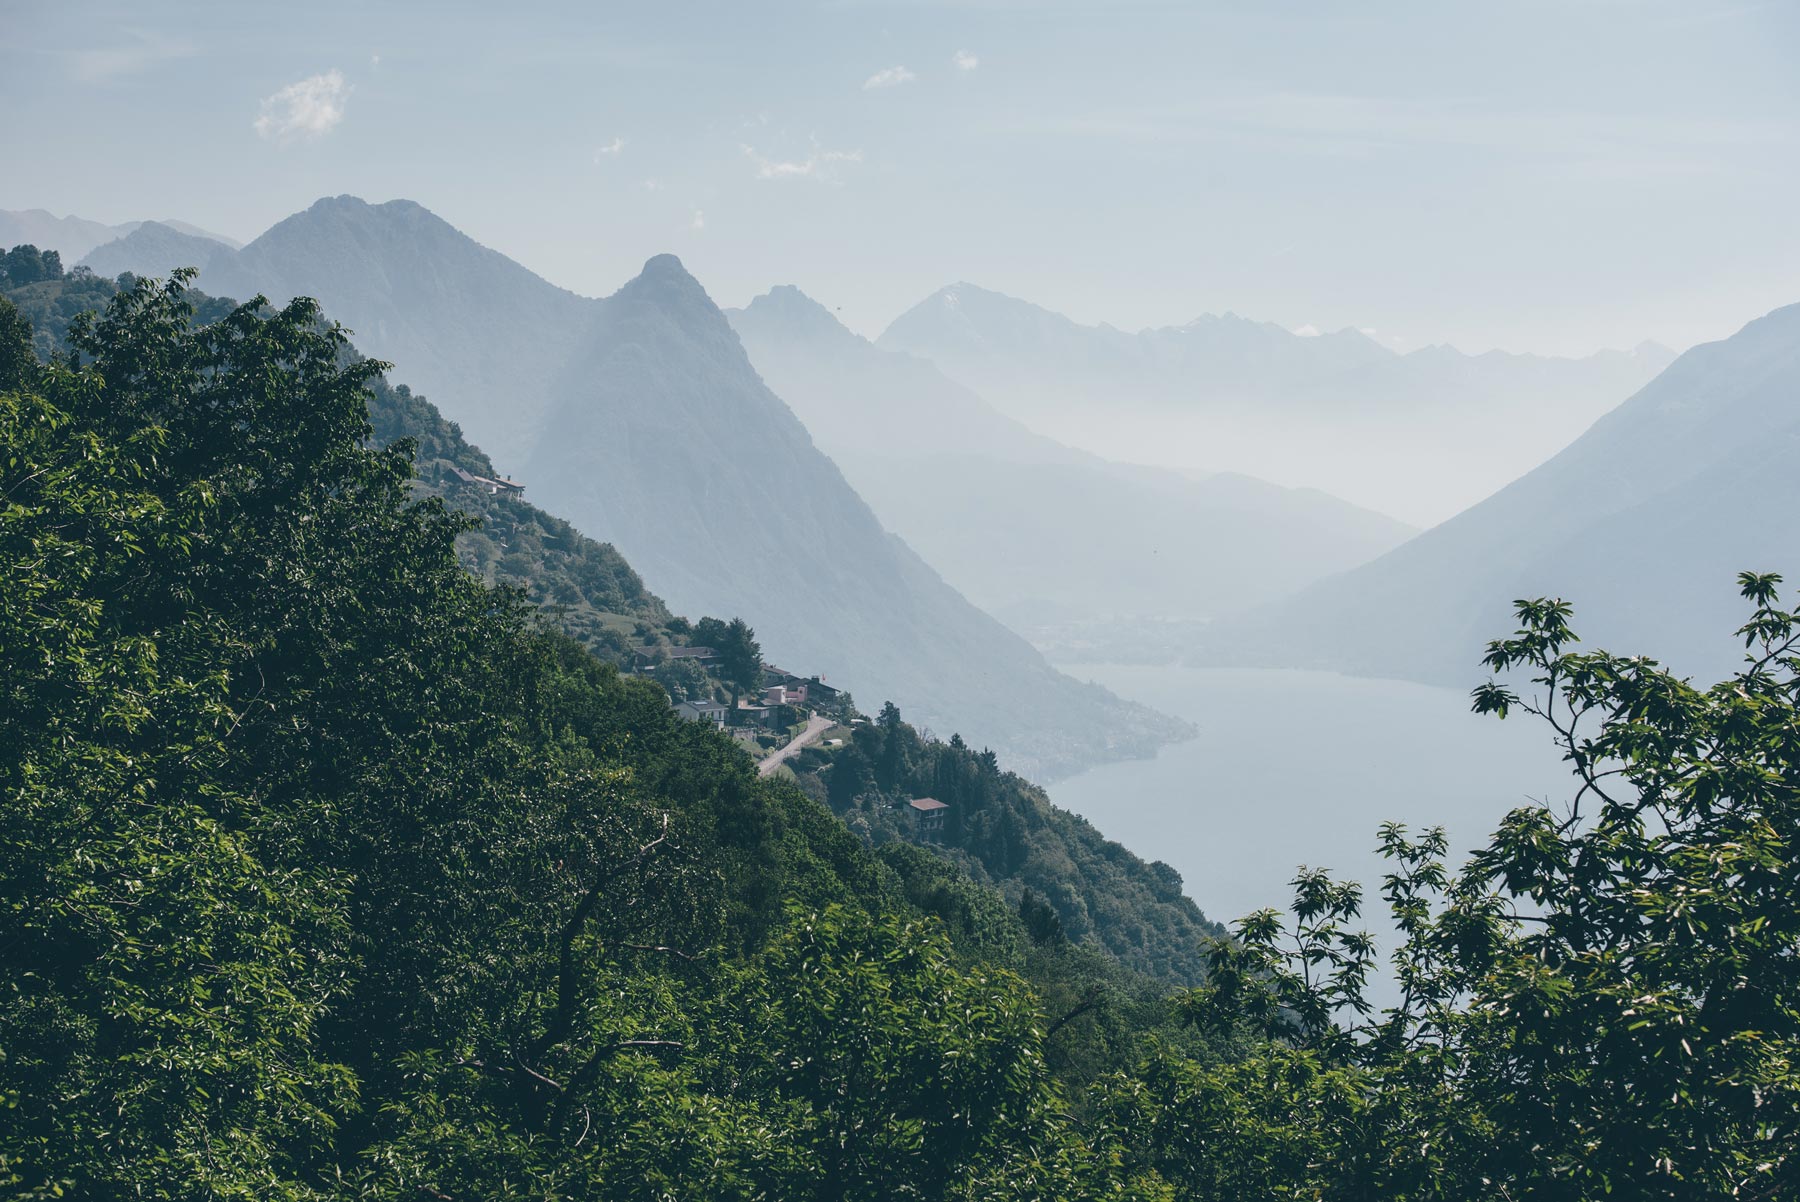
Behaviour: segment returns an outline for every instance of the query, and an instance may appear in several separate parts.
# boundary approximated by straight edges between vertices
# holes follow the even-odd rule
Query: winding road
[[[770,776],[788,759],[818,740],[821,735],[835,724],[832,720],[815,714],[810,717],[804,730],[779,749],[772,753],[758,764],[758,775],[764,777]]]

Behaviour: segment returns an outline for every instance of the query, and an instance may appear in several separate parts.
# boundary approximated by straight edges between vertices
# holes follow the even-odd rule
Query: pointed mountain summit
[[[1320,583],[1291,600],[1221,626],[1207,644],[1205,660],[1307,666],[1466,685],[1480,678],[1477,662],[1487,640],[1510,632],[1512,599],[1559,595],[1575,605],[1575,627],[1587,647],[1656,655],[1677,669],[1714,680],[1737,665],[1743,645],[1729,636],[1745,612],[1734,585],[1739,570],[1776,571],[1800,582],[1800,474],[1800,304],[1753,321],[1730,339],[1693,348],[1564,451],[1479,504],[1362,568]]]
[[[1389,550],[1413,532],[1402,524],[1319,494],[1230,475],[1196,481],[1171,472],[1110,463],[1032,432],[918,356],[882,349],[843,327],[827,309],[786,285],[728,314],[758,372],[790,405],[879,516],[979,605],[1022,624],[1052,613],[1067,622],[1114,625],[1116,619],[1196,619],[1263,601]]]
[[[535,443],[550,381],[577,344],[594,303],[548,283],[516,262],[478,243],[416,202],[401,199],[375,205],[348,195],[323,199],[274,226],[235,255],[214,257],[200,277],[200,287],[216,294],[248,297],[260,291],[278,304],[303,294],[321,299],[333,317],[356,333],[359,345],[397,364],[396,377],[432,397],[479,396],[482,403],[452,414],[471,438],[504,464],[517,464]]]
[[[757,376],[724,316],[675,256],[658,255],[611,297],[592,300],[558,288],[409,200],[375,204],[345,196],[325,199],[283,221],[237,252],[213,257],[201,285],[220,295],[315,296],[330,316],[352,329],[363,351],[394,363],[392,378],[420,390],[492,456],[497,470],[526,481],[534,501],[624,553],[654,589],[682,612],[744,617],[754,625],[769,658],[791,669],[823,674],[873,708],[891,697],[914,722],[994,746],[1021,770],[1053,775],[1108,758],[1144,754],[1186,730],[1181,724],[1058,673],[1029,645],[963,599],[878,521],[784,403]]]
[[[1306,335],[1229,314],[1135,333],[1081,324],[1033,304],[967,284],[942,289],[897,318],[877,341],[883,348],[917,353],[1034,430],[1113,459],[1201,471],[1234,471],[1287,485],[1313,487],[1419,525],[1444,519],[1546,459],[1654,375],[1660,364],[1646,357],[1609,351],[1580,360],[1494,353],[1471,357],[1446,346],[1403,355],[1358,332]]]
[[[169,224],[151,221],[142,223],[125,236],[97,247],[83,258],[79,264],[101,276],[115,277],[125,272],[141,275],[165,276],[177,268],[188,267],[204,269],[217,253],[231,254],[231,247],[214,239],[185,232]]]
[[[552,391],[562,400],[544,421],[545,435],[525,467],[541,502],[617,546],[673,604],[686,612],[741,614],[783,664],[802,664],[855,691],[865,704],[890,695],[916,720],[944,734],[954,731],[1002,746],[1033,769],[1053,774],[1100,755],[1141,749],[1174,731],[1166,721],[1058,674],[1020,638],[966,602],[900,540],[887,532],[790,410],[758,377],[724,316],[674,258],[663,255],[601,305],[584,344]]]

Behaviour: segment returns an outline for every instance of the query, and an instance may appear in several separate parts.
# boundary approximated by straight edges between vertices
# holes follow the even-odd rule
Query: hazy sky
[[[1800,291],[1800,0],[1639,0],[1100,2],[484,3],[0,0],[0,205],[117,220],[175,216],[245,239],[323,194],[414,199],[555,282],[594,295],[612,291],[654,252],[677,252],[722,303],[739,304],[774,283],[795,282],[868,334],[941,285],[964,278],[1074,315],[1134,328],[1228,310],[1293,326],[1374,328],[1383,339],[1572,352],[1654,338],[1679,346],[1724,334]]]

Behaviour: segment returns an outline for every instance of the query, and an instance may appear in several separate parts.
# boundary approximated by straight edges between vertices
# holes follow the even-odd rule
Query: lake
[[[1227,923],[1262,906],[1286,906],[1297,865],[1323,866],[1360,880],[1376,903],[1384,862],[1375,851],[1378,825],[1391,818],[1417,829],[1443,824],[1451,834],[1454,865],[1487,836],[1508,810],[1533,800],[1566,801],[1570,774],[1542,721],[1517,713],[1506,721],[1470,713],[1467,692],[1318,672],[1125,666],[1081,664],[1062,669],[1079,678],[1095,679],[1120,695],[1186,718],[1201,728],[1197,740],[1165,748],[1156,759],[1109,764],[1058,783],[1049,790],[1055,803],[1087,817],[1105,834],[1147,859],[1163,859],[1182,874],[1187,892],[1212,919]],[[1389,929],[1383,913],[1367,923],[1379,935]]]

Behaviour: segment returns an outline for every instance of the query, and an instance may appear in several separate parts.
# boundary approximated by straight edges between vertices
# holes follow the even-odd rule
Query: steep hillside
[[[527,480],[532,495],[591,537],[615,544],[679,612],[740,614],[753,624],[771,657],[847,683],[866,703],[891,698],[930,728],[994,747],[1029,776],[1051,777],[1103,759],[1146,754],[1187,727],[1056,672],[1024,641],[963,599],[878,521],[779,399],[759,381],[724,317],[674,259],[653,260],[642,277],[603,302],[582,298],[554,287],[409,201],[375,205],[340,196],[290,217],[235,254],[213,256],[199,282],[214,293],[315,296],[354,332],[362,349],[396,364],[395,378],[424,392],[510,475]]]
[[[724,316],[674,257],[663,256],[601,306],[586,347],[555,387],[561,405],[544,419],[545,437],[526,465],[538,497],[582,528],[613,540],[679,610],[743,615],[781,661],[807,664],[850,686],[866,702],[891,697],[926,727],[1000,747],[1028,774],[1055,775],[1083,759],[1138,753],[1176,732],[1170,722],[1055,673],[1023,640],[965,601],[902,542],[886,531],[784,404],[757,378]]]
[[[1677,670],[1718,677],[1734,666],[1742,649],[1724,635],[1743,608],[1733,581],[1738,570],[1778,571],[1800,579],[1800,476],[1800,305],[1755,320],[1730,339],[1694,348],[1562,453],[1471,509],[1374,562],[1253,615],[1222,624],[1208,641],[1205,657],[1212,662],[1272,662],[1466,684],[1486,639],[1508,631],[1510,598],[1556,594],[1574,603],[1582,636],[1621,653],[1653,649]]]
[[[758,372],[798,415],[880,517],[977,604],[1022,626],[1051,617],[1062,622],[1112,623],[1137,618],[1199,618],[1266,601],[1390,550],[1413,531],[1400,523],[1310,490],[1288,489],[1228,473],[1195,480],[1170,471],[1114,464],[1035,434],[916,355],[882,350],[839,324],[829,311],[792,287],[781,287],[728,314]]]
[[[413,463],[370,442],[371,367],[309,305],[195,325],[183,288],[136,287],[75,340],[85,368],[31,362],[29,332],[0,304],[0,881],[8,955],[0,956],[0,1096],[7,1098],[0,1167],[15,1197],[361,1199],[537,1197],[646,1198],[1082,1197],[1121,1192],[1088,1172],[1070,1094],[1134,1068],[1146,1043],[1198,1051],[1201,1042],[1169,1003],[1177,973],[1157,982],[1064,939],[1041,902],[1017,908],[923,848],[897,844],[873,854],[791,784],[758,777],[732,739],[672,713],[660,688],[603,664],[461,570],[454,515],[408,497]],[[1177,959],[1202,964],[1205,934],[1190,902],[1153,927]],[[855,1162],[821,1170],[819,1152],[861,1141]]]
[[[1649,345],[1629,354],[1606,352],[1578,360],[1494,353],[1470,356],[1447,347],[1430,347],[1402,355],[1353,329],[1312,337],[1231,315],[1203,317],[1184,326],[1135,332],[1081,325],[1048,310],[965,283],[943,289],[894,321],[879,345],[921,355],[1034,429],[1112,458],[1197,469],[1236,471],[1288,485],[1310,486],[1415,523],[1440,521],[1546,459],[1668,363],[1668,352]]]
[[[960,876],[965,870],[1016,908],[1029,890],[1057,913],[1062,934],[1089,953],[1102,949],[1111,960],[1164,982],[1193,982],[1201,976],[1209,939],[1220,931],[1203,917],[1165,866],[1148,864],[1074,815],[1056,808],[1044,791],[1006,768],[992,751],[975,754],[959,743],[930,743],[892,709],[882,726],[862,729],[848,754],[859,757],[875,742],[892,753],[873,756],[892,770],[880,776],[879,787],[935,789],[956,805],[957,843],[928,846],[952,864],[924,876]],[[632,662],[627,649],[651,639],[688,643],[692,624],[676,618],[614,547],[588,539],[566,522],[514,495],[496,495],[462,480],[455,471],[492,477],[493,462],[421,395],[376,376],[364,382],[372,446],[386,447],[406,438],[414,443],[412,498],[437,498],[480,524],[454,535],[455,552],[463,567],[487,583],[519,587],[533,604],[534,623],[572,637],[601,659],[620,667]],[[67,276],[0,293],[0,307],[25,294],[41,305],[56,288],[87,302],[89,312],[105,308],[117,289],[110,281]],[[892,820],[870,824],[874,797],[865,797],[854,830],[879,847],[914,838]],[[232,312],[235,302],[190,291],[184,295],[196,325],[214,323]],[[835,757],[815,748],[799,764],[803,781],[820,802],[827,800],[818,769]],[[66,322],[53,339],[39,343],[44,357],[69,351]],[[917,900],[950,922],[962,921],[943,906],[942,888]],[[907,858],[887,846],[887,860],[900,868]],[[840,792],[855,773],[838,774]]]

